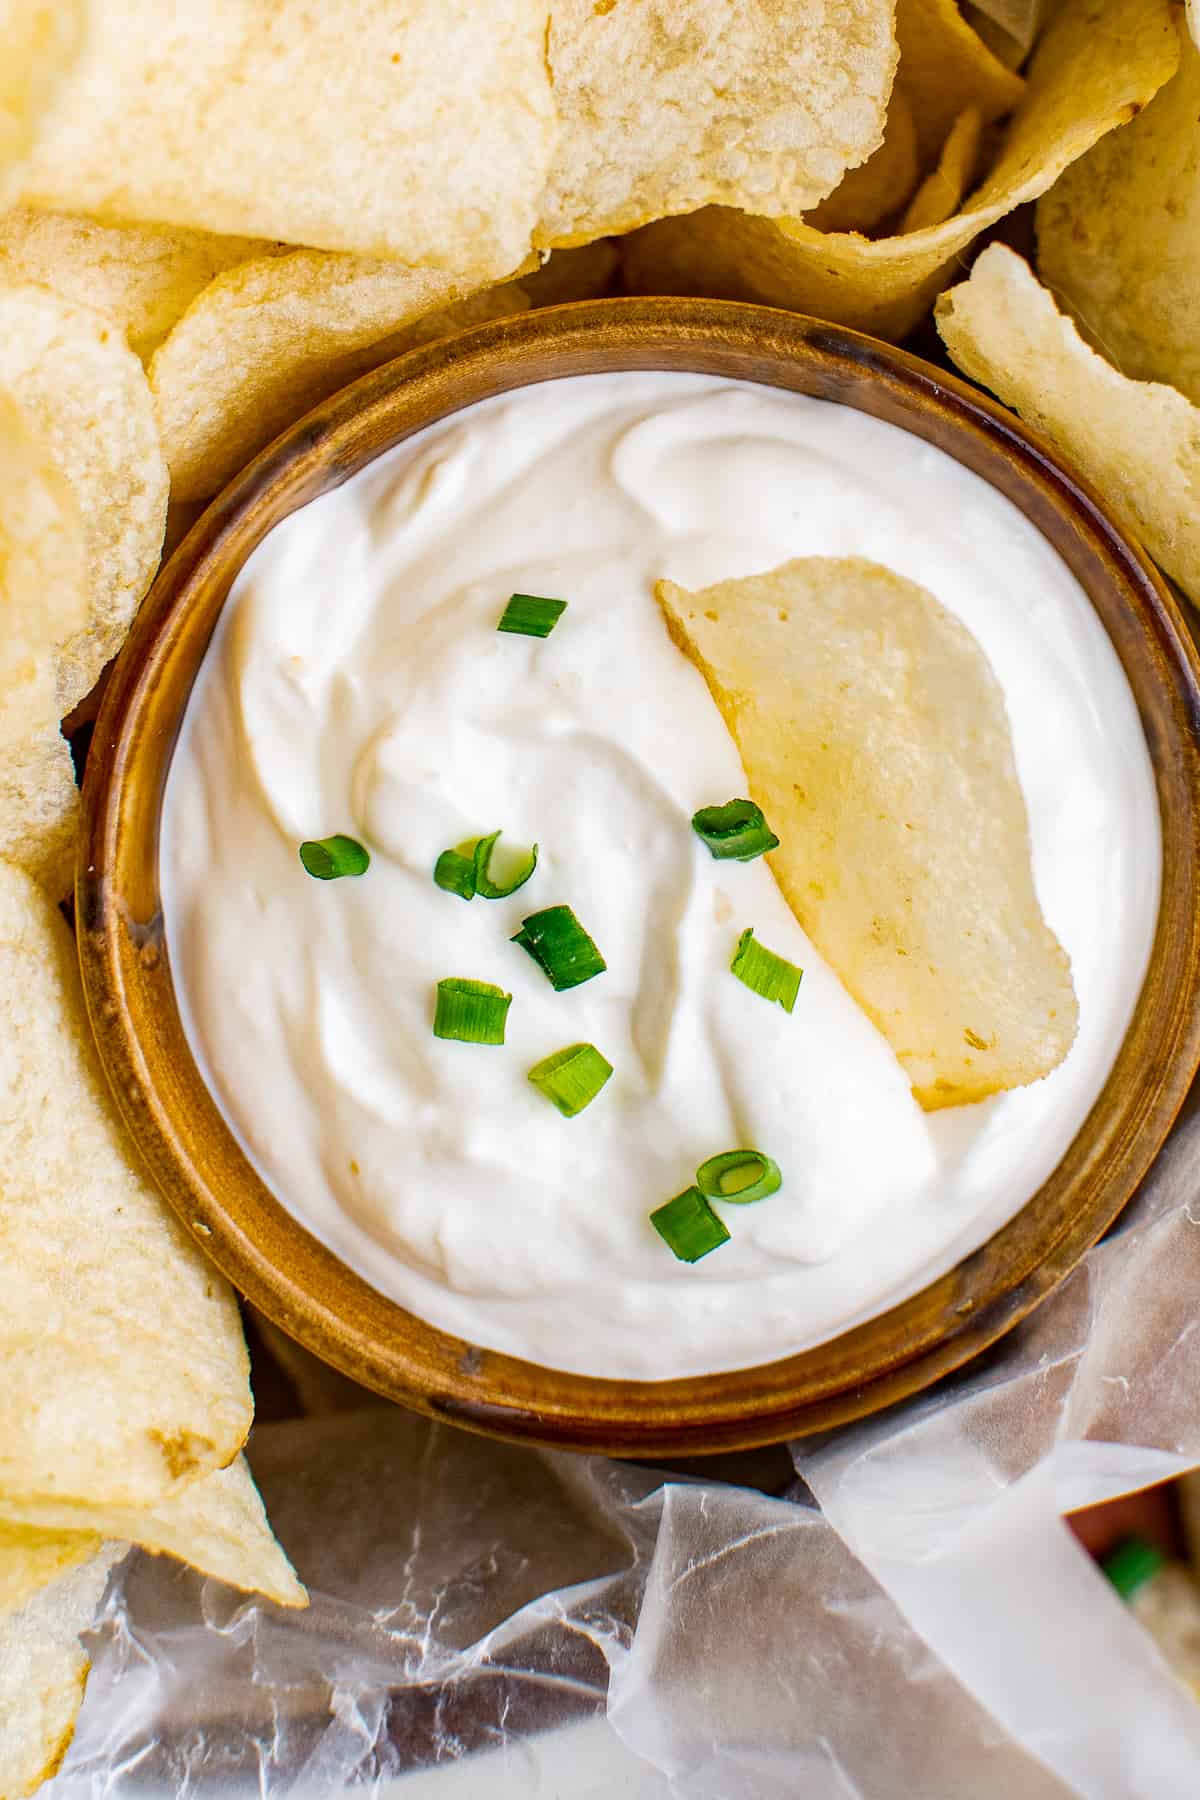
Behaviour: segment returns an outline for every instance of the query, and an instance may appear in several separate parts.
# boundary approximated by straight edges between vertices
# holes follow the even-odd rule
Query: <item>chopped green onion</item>
[[[369,854],[363,845],[349,836],[338,834],[327,838],[302,842],[299,847],[299,855],[302,865],[310,876],[320,880],[332,880],[347,876],[360,876],[368,869],[370,861]]]
[[[554,628],[562,613],[566,610],[567,602],[559,599],[514,593],[510,598],[497,627],[499,631],[546,638]]]
[[[477,980],[464,978],[447,978],[438,982],[433,1032],[439,1038],[486,1045],[502,1045],[505,1040],[506,1019],[512,996],[497,986]]]
[[[569,905],[556,905],[527,917],[511,941],[521,944],[545,972],[556,992],[571,989],[604,972],[607,966],[595,943],[581,925]]]
[[[650,1223],[679,1260],[694,1263],[729,1240],[730,1233],[711,1208],[700,1190],[692,1186],[650,1214]]]
[[[502,833],[498,830],[479,840],[475,845],[473,857],[474,891],[487,899],[508,898],[527,882],[535,871],[538,859],[538,846],[534,844],[526,862],[518,868],[510,883],[496,883],[490,876],[490,864],[493,850]]]
[[[777,847],[780,841],[770,829],[760,808],[754,802],[744,799],[734,799],[723,805],[700,808],[692,817],[692,827],[716,860],[732,859],[749,861]]]
[[[747,928],[740,936],[730,967],[735,976],[754,992],[769,1001],[776,1002],[788,1013],[792,1012],[798,994],[803,972],[800,968],[757,943],[754,938],[753,928]]]
[[[528,1073],[528,1078],[557,1108],[566,1118],[574,1117],[589,1105],[614,1072],[612,1066],[594,1046],[588,1043],[579,1043],[554,1053],[537,1063]]]
[[[782,1176],[777,1164],[770,1158],[756,1150],[738,1150],[720,1154],[706,1160],[697,1171],[696,1185],[706,1198],[745,1204],[764,1198],[778,1190],[782,1184]]]
[[[474,897],[476,892],[474,859],[458,850],[449,849],[439,855],[434,868],[434,879],[436,884],[445,891],[451,892],[469,901]]]

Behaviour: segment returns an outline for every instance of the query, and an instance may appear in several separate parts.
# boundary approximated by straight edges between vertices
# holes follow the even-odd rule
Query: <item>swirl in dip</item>
[[[768,388],[685,374],[635,373],[556,380],[472,407],[409,440],[275,529],[239,575],[195,687],[167,785],[161,859],[168,943],[190,1044],[236,1135],[284,1206],[375,1287],[447,1331],[533,1361],[590,1375],[660,1379],[745,1366],[793,1352],[883,1309],[951,1265],[1014,1214],[1054,1168],[1099,1092],[1133,1011],[1155,930],[1161,845],[1152,772],[1131,694],[1105,633],[1064,563],[1006,498],[939,451],[860,412]],[[924,1114],[890,1048],[806,939],[764,862],[715,862],[689,825],[695,810],[747,792],[746,773],[702,678],[668,637],[652,588],[664,576],[693,590],[806,555],[868,557],[924,586],[975,635],[1004,691],[1029,814],[1038,899],[1072,962],[1081,1028],[1067,1059],[1048,1079],[972,1106]],[[782,1189],[750,1207],[721,1206],[732,1240],[695,1265],[677,1261],[647,1221],[714,1153],[752,1144],[780,1164]],[[534,878],[509,899],[466,903],[431,880],[441,850],[500,827],[512,847],[541,846]],[[605,975],[560,994],[512,937],[530,913],[561,902],[571,906],[607,960]],[[435,983],[450,975],[492,981],[513,995],[503,1048],[443,1041],[431,1033]],[[616,1072],[587,1110],[567,1120],[526,1079],[539,1059],[580,1040],[598,1045]],[[731,950],[744,927],[805,972],[794,1013],[766,1003],[729,974]],[[298,842],[340,832],[363,840],[372,862],[362,879],[312,881],[297,860]],[[545,640],[496,631],[512,592],[564,597],[568,610]]]

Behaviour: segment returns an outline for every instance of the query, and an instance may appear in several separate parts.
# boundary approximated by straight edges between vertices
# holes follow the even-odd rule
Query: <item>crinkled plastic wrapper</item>
[[[1200,1711],[1061,1521],[1060,1514],[1200,1464],[1200,1095],[1196,1095],[1143,1192],[1114,1233],[1025,1325],[959,1377],[874,1420],[792,1448],[796,1478],[780,1499],[718,1479],[680,1479],[635,1466],[495,1445],[380,1405],[258,1430],[251,1459],[282,1541],[314,1593],[310,1611],[289,1614],[141,1554],[116,1573],[91,1648],[93,1672],[75,1744],[53,1800],[134,1800],[135,1795],[306,1796],[398,1790],[405,1800],[773,1797],[810,1800],[1049,1800],[1179,1796],[1200,1791]]]

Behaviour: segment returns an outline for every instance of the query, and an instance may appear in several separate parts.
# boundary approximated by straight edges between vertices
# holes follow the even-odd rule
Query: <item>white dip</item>
[[[417,436],[276,528],[241,573],[195,688],[167,790],[162,856],[168,946],[191,1044],[232,1125],[274,1192],[305,1225],[383,1293],[469,1340],[584,1374],[663,1378],[748,1365],[796,1350],[881,1309],[956,1261],[1014,1214],[1052,1170],[1096,1098],[1127,1027],[1147,962],[1157,910],[1161,843],[1152,773],[1133,701],[1111,646],[1076,581],[1036,530],[997,492],[936,449],[857,411],[764,388],[683,374],[629,373],[555,381],[477,406]],[[668,639],[651,588],[662,575],[691,587],[764,571],[801,554],[867,556],[924,585],[975,634],[1005,691],[1030,818],[1039,900],[1072,960],[1082,1025],[1070,1057],[1048,1081],[971,1107],[924,1115],[889,1047],[815,953],[763,862],[716,863],[689,827],[694,810],[747,792],[738,754],[700,676]],[[714,1152],[762,1148],[783,1170],[783,1189],[752,1206],[721,1206],[733,1240],[694,1266],[678,1262],[646,1221]],[[439,851],[499,827],[508,846],[542,846],[535,877],[509,900],[463,902],[430,879]],[[608,973],[560,994],[512,936],[526,915],[565,901],[607,958]],[[435,983],[444,976],[481,977],[513,993],[504,1048],[441,1041],[431,1034]],[[575,1041],[593,1041],[617,1072],[586,1112],[568,1121],[525,1079],[534,1062]],[[794,1014],[758,998],[728,972],[739,931],[804,967]],[[363,839],[374,858],[364,878],[317,882],[299,865],[297,843],[340,832]],[[567,598],[569,608],[546,641],[495,630],[512,591]]]

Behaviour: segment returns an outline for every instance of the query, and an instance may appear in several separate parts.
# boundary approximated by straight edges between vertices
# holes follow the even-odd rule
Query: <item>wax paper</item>
[[[355,1408],[257,1430],[250,1456],[282,1541],[314,1593],[310,1611],[289,1614],[140,1552],[117,1570],[90,1646],[94,1664],[75,1746],[46,1800],[126,1800],[149,1795],[301,1797],[398,1791],[402,1800],[775,1799],[854,1800],[1168,1800],[1200,1792],[1200,1713],[1059,1515],[1200,1463],[1200,1099],[1197,1095],[1121,1225],[1036,1314],[967,1371],[873,1421],[791,1447],[796,1477],[777,1498],[727,1481],[491,1443],[379,1404],[333,1379],[312,1403]]]

